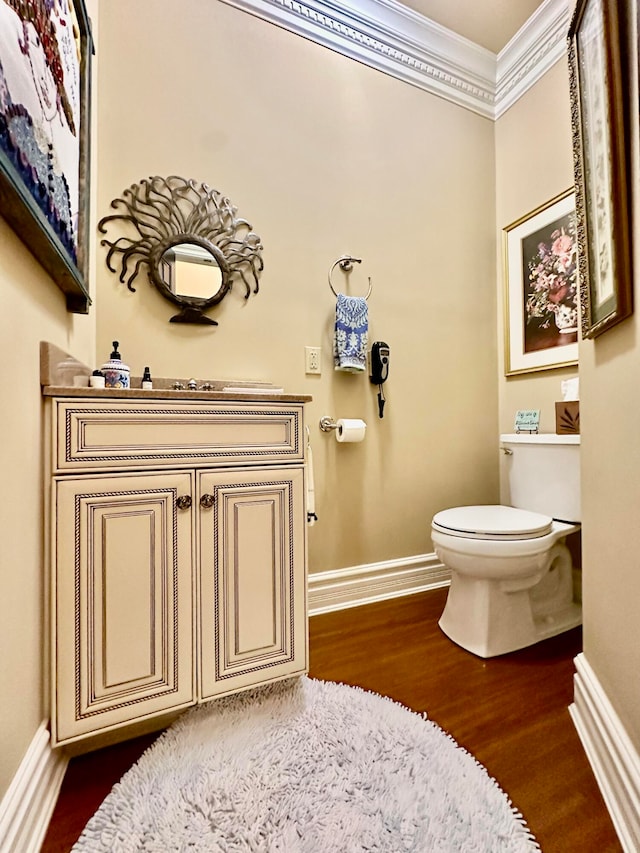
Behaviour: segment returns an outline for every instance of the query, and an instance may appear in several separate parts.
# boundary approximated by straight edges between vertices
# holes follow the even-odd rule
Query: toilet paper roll
[[[360,442],[364,440],[366,429],[366,423],[360,419],[337,419],[336,440],[342,443],[347,443]]]

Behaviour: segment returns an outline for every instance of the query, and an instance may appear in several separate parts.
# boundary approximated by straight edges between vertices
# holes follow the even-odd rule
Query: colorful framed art
[[[578,364],[578,281],[574,191],[570,188],[503,229],[505,296],[505,376],[514,375]]]
[[[628,52],[622,5],[616,0],[578,0],[568,35],[571,110],[574,162],[582,334],[583,338],[595,338],[633,313],[632,295],[629,182],[630,145],[625,94],[633,89],[623,61]]]
[[[66,296],[68,311],[87,314],[90,301],[88,290],[88,245],[90,60],[93,48],[84,0],[0,0],[0,213],[6,220]]]

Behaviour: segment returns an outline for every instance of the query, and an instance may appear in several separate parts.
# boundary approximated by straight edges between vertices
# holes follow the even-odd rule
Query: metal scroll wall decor
[[[259,276],[263,268],[261,240],[248,221],[236,217],[237,211],[228,198],[205,184],[176,176],[164,177],[154,176],[132,185],[111,202],[111,207],[122,212],[103,217],[98,224],[100,233],[107,234],[107,224],[118,222],[131,236],[120,236],[113,240],[102,239],[100,243],[108,248],[106,263],[111,272],[118,273],[113,260],[119,260],[119,278],[134,293],[133,283],[142,267],[146,265],[149,280],[163,296],[180,307],[180,313],[170,318],[171,322],[217,325],[216,321],[205,315],[205,311],[222,300],[237,279],[241,279],[245,287],[245,299],[259,290]]]

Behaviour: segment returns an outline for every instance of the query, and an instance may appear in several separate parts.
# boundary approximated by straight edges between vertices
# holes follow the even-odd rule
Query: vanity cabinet
[[[126,728],[215,697],[308,671],[304,497],[303,402],[290,401],[160,400],[52,397],[48,399],[51,426],[52,734],[54,744],[69,743],[109,731]]]

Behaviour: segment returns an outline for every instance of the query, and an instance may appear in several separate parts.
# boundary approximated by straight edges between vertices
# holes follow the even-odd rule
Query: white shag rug
[[[211,702],[188,711],[160,737],[114,787],[88,824],[73,849],[74,853],[170,853],[174,851],[197,853],[334,853],[528,853],[541,850],[520,815],[484,768],[433,722],[384,697],[354,687],[304,678],[279,683]]]

